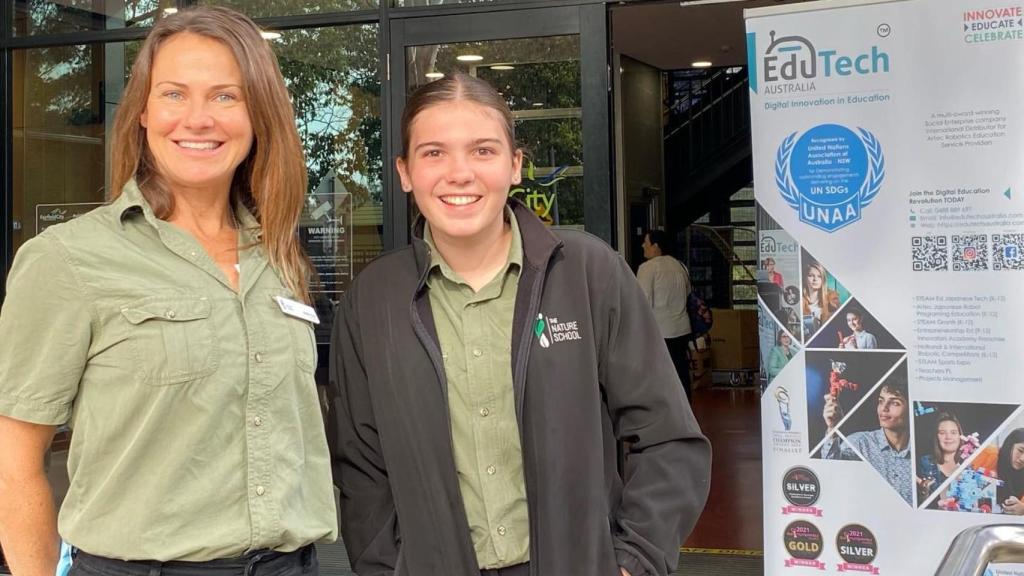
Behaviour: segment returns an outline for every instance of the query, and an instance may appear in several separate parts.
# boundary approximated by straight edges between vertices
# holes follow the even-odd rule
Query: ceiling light
[[[708,61],[695,61],[690,65],[694,68],[708,68],[712,66],[712,62]]]
[[[261,31],[261,36],[266,40],[275,40],[281,38],[282,34],[278,32],[265,31]]]
[[[178,12],[178,9],[173,7],[169,7],[162,10],[165,16],[167,16],[175,14]]]
[[[490,67],[493,70],[504,71],[511,70],[512,70],[516,67],[509,65],[495,65]]]
[[[475,62],[483,60],[483,56],[468,54],[463,55],[459,55],[456,59],[463,62]]]
[[[431,79],[439,79],[445,77],[444,73],[436,72],[429,72],[425,74],[425,77]]]

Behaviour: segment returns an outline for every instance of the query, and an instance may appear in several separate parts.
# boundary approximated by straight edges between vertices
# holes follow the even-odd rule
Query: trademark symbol
[[[878,36],[884,38],[889,36],[892,31],[891,26],[886,23],[883,23],[878,26],[877,31]]]

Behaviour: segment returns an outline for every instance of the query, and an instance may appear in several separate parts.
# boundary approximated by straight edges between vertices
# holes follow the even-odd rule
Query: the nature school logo
[[[852,129],[836,124],[822,124],[809,129],[801,135],[795,132],[786,137],[778,147],[775,166],[776,185],[781,195],[790,206],[798,211],[801,221],[827,232],[834,232],[860,219],[862,210],[870,204],[880,191],[885,177],[885,160],[880,142],[872,133],[863,128]]]
[[[749,76],[749,84],[752,91],[758,93],[762,85],[765,95],[812,92],[816,90],[815,81],[819,78],[861,76],[890,72],[890,55],[874,45],[861,51],[842,53],[835,48],[818,49],[809,38],[797,35],[776,37],[776,30],[770,31],[770,42],[760,59],[755,31],[747,34],[747,45]]]
[[[538,314],[534,330],[537,339],[542,348],[548,348],[554,343],[576,340],[582,340],[580,332],[579,322],[574,320],[560,322],[558,318],[554,317],[546,317],[542,314]]]

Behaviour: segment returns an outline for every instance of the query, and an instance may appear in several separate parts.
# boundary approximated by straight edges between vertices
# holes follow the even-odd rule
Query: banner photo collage
[[[827,0],[745,11],[761,274],[759,279],[765,539],[765,573],[933,575],[954,537],[967,526],[1024,522],[1024,384],[1017,380],[1024,337],[1016,327],[1024,325],[1024,194],[1024,86],[1017,71],[1024,70],[1024,5],[976,0]],[[1024,576],[1024,565],[992,564],[987,576]]]

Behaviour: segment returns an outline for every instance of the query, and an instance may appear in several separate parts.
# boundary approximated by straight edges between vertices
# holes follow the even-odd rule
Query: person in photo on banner
[[[869,350],[877,348],[877,340],[873,334],[865,330],[863,322],[863,312],[857,308],[851,308],[846,311],[846,321],[848,326],[852,332],[848,335],[844,335],[840,330],[839,335],[839,348],[850,349]]]
[[[642,246],[645,260],[640,266],[637,273],[637,279],[653,311],[659,329],[663,337],[688,400],[692,401],[690,374],[689,347],[692,332],[687,307],[687,300],[691,287],[688,270],[675,256],[674,244],[667,233],[661,230],[649,230],[645,233]]]
[[[775,269],[776,265],[775,259],[771,257],[767,257],[762,262],[762,267],[765,271],[771,283],[776,284],[781,289],[786,288],[782,274]]]
[[[710,447],[696,423],[647,300],[625,261],[605,243],[581,231],[550,229],[508,191],[521,180],[522,151],[516,146],[513,117],[504,98],[483,80],[460,73],[424,85],[408,98],[401,123],[402,153],[395,161],[402,189],[413,196],[420,213],[413,226],[412,245],[379,257],[357,276],[338,306],[332,339],[330,400],[334,473],[340,496],[342,534],[356,573],[464,576],[666,575],[676,570],[680,546],[698,519],[709,490]],[[624,470],[619,474],[616,450],[625,444]]]
[[[919,491],[918,498],[920,502],[930,496],[935,488],[943,483],[952,475],[962,462],[960,455],[962,429],[959,421],[955,415],[943,411],[937,416],[932,452],[921,456],[918,463],[916,482]],[[934,501],[932,507],[937,507]]]
[[[767,373],[770,380],[775,378],[795,355],[797,351],[797,347],[793,344],[791,336],[784,330],[779,329],[776,338],[776,345],[772,347],[769,353],[767,365]]]
[[[909,421],[909,404],[906,383],[894,373],[880,388],[876,406],[879,428],[871,431],[859,431],[846,435],[848,443],[840,440],[833,432],[843,416],[843,410],[836,397],[831,394],[826,395],[823,418],[827,427],[826,439],[821,449],[822,458],[837,460],[859,460],[858,453],[880,473],[907,503],[912,503],[913,481],[911,471],[911,455]]]
[[[820,327],[828,321],[840,304],[839,294],[828,287],[828,275],[824,266],[814,260],[806,263],[804,267],[804,279],[802,303],[802,312],[805,322],[805,333],[809,335],[814,333]]]
[[[140,49],[113,124],[110,203],[71,221],[51,227],[20,247],[10,273],[0,321],[0,530],[5,556],[15,575],[54,575],[63,539],[73,550],[70,574],[197,576],[230,573],[264,576],[316,575],[319,569],[314,543],[336,540],[337,526],[328,447],[313,373],[316,365],[308,293],[310,271],[295,232],[306,191],[306,168],[288,94],[273,53],[251,19],[225,8],[199,7],[159,18]],[[70,486],[57,521],[43,456],[58,426],[66,422],[73,431],[68,460]]]
[[[1024,514],[1024,428],[1017,428],[1010,432],[1000,447],[998,454],[997,467],[997,474],[1001,482],[997,489],[997,496],[1002,508],[1003,513],[1020,516]]]

